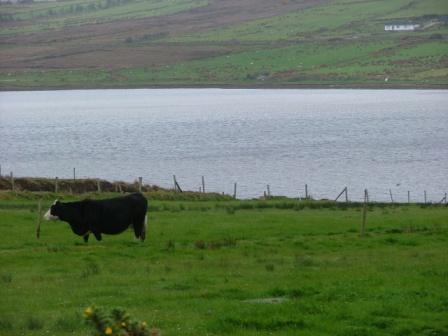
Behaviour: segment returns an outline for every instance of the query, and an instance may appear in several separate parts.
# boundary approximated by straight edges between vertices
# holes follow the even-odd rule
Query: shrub
[[[206,248],[206,244],[203,240],[199,240],[195,242],[195,247],[198,249],[204,249]]]
[[[1,277],[2,282],[7,283],[11,283],[12,281],[12,275],[8,273],[9,274],[2,274]]]
[[[44,325],[42,321],[38,318],[33,316],[31,317],[29,317],[26,322],[26,325],[29,330],[38,330],[42,329]]]
[[[101,310],[95,307],[88,307],[84,312],[87,323],[94,328],[94,335],[104,335],[117,336],[121,335],[134,336],[156,336],[161,335],[157,329],[149,330],[145,321],[141,322],[132,319],[124,310],[116,308],[111,310],[108,314]]]

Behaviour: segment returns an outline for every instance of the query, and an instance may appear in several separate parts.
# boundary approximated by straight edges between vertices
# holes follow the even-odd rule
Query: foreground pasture
[[[152,202],[153,210],[149,215],[148,237],[146,243],[134,242],[131,230],[119,236],[105,236],[102,242],[92,241],[85,245],[63,222],[43,222],[41,240],[35,239],[36,212],[31,201],[13,199],[0,201],[0,335],[90,335],[92,331],[84,324],[82,313],[87,306],[93,305],[104,308],[123,307],[134,317],[161,331],[165,335],[447,335],[448,328],[448,207],[396,206],[374,206],[368,210],[367,237],[359,238],[361,211],[359,207],[342,208],[336,207],[314,209],[298,207],[292,208],[278,201],[251,201]]]

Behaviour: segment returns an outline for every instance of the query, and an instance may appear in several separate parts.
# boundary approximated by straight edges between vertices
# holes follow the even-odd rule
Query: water
[[[360,200],[366,187],[374,200],[389,200],[391,188],[396,201],[406,201],[408,189],[413,200],[423,200],[423,191],[427,190],[428,200],[439,201],[448,190],[448,92],[441,90],[232,90],[210,89],[161,89],[157,90],[114,90],[19,92],[0,92],[0,163],[4,174],[14,171],[15,176],[71,177],[74,166],[79,177],[98,177],[114,180],[132,181],[143,175],[144,182],[171,188],[174,173],[183,189],[198,190],[201,184],[201,176],[205,176],[206,190],[232,194],[234,181],[238,183],[238,198],[260,197],[268,184],[273,195],[304,196],[304,185],[308,184],[311,195],[317,198],[334,198],[347,185],[351,200]]]

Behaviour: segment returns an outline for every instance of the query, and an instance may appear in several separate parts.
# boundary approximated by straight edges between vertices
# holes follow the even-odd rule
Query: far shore
[[[444,90],[448,89],[448,83],[444,84],[400,84],[390,83],[350,84],[303,84],[295,83],[271,84],[267,83],[265,84],[161,84],[139,85],[103,85],[69,86],[43,86],[39,87],[33,86],[12,86],[0,87],[0,92],[13,91],[37,91],[70,90],[93,90],[116,89],[344,89],[363,90],[367,89],[378,90],[431,90]]]

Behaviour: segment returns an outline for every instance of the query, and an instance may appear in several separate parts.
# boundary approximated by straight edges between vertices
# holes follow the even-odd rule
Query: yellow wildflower
[[[105,330],[105,334],[107,335],[111,335],[112,333],[113,332],[111,327],[107,327]]]
[[[126,327],[126,323],[124,321],[123,323],[122,321],[121,326]]]
[[[89,317],[90,316],[92,315],[93,311],[94,310],[90,307],[86,308],[84,312],[85,316]]]
[[[146,328],[147,324],[144,320],[142,323],[143,324],[141,324],[143,328]]]

